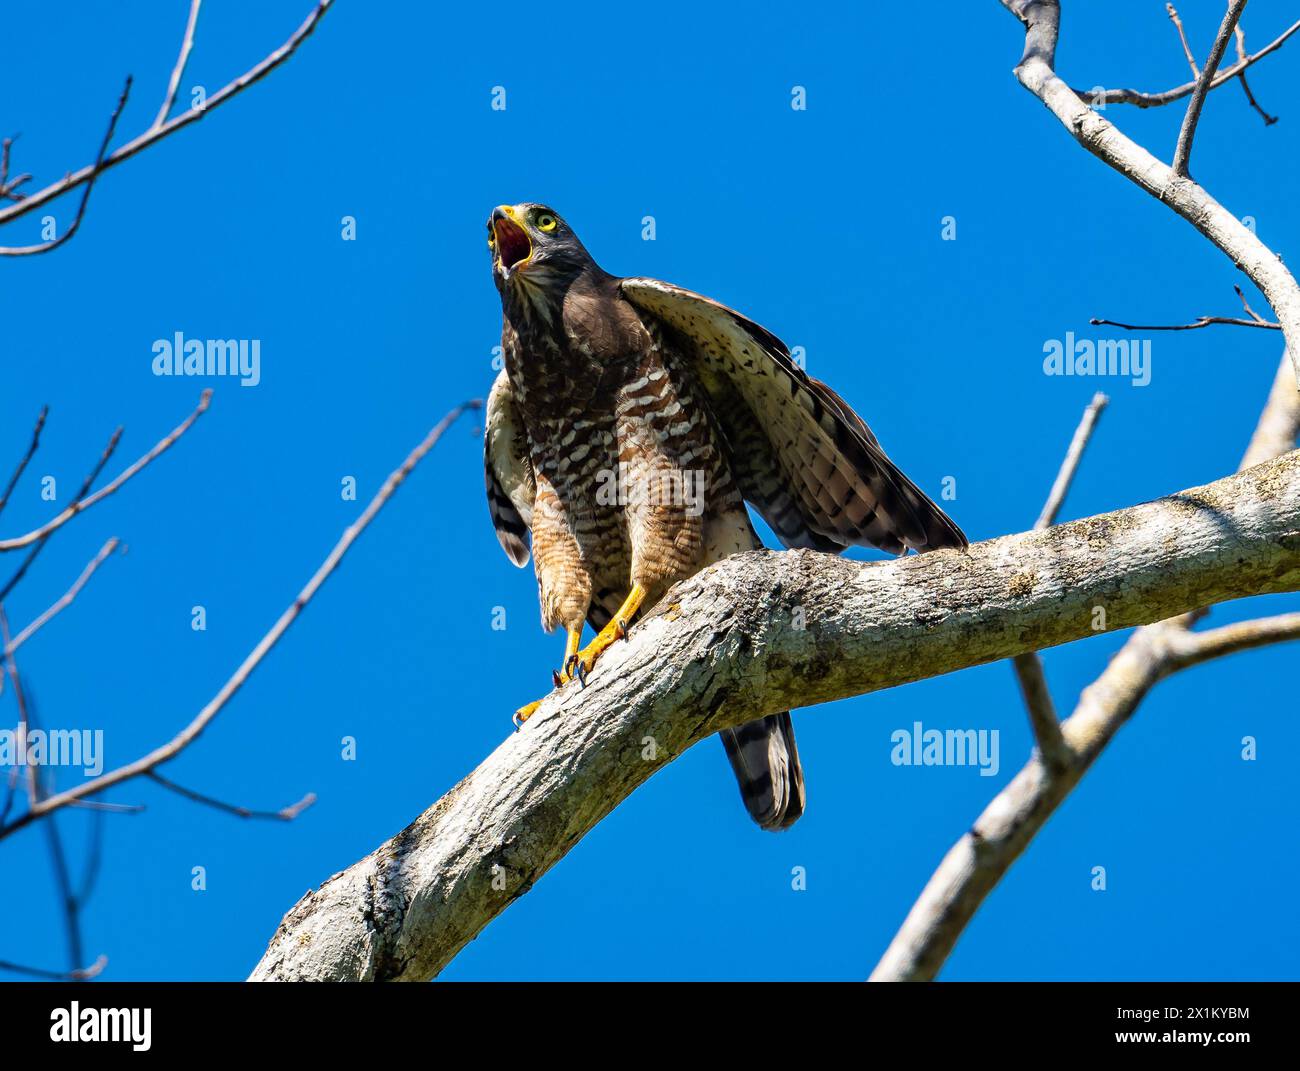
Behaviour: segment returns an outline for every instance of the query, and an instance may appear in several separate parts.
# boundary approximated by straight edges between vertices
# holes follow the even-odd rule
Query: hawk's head
[[[494,209],[488,221],[488,246],[492,254],[494,277],[502,289],[508,284],[547,286],[567,281],[586,268],[595,268],[594,262],[571,228],[550,208],[540,204],[523,203],[515,205],[501,205]]]

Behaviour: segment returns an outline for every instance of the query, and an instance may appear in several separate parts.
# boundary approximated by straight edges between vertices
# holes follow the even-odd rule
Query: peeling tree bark
[[[755,552],[726,559],[678,586],[604,658],[585,690],[568,689],[546,700],[522,732],[512,735],[474,771],[396,837],[307,895],[286,914],[251,980],[424,980],[431,977],[645,779],[707,735],[764,714],[870,692],[1094,635],[1095,607],[1104,610],[1106,632],[1151,622],[1229,599],[1300,589],[1300,450],[1231,477],[1125,510],[953,550],[866,565],[810,551]],[[798,607],[806,627],[791,627]],[[654,741],[654,759],[641,757]]]

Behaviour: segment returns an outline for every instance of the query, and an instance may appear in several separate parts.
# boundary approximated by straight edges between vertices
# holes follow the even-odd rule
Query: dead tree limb
[[[565,689],[547,699],[529,722],[405,830],[306,896],[288,912],[251,977],[255,980],[428,979],[537,880],[640,783],[702,738],[762,715],[858,695],[1094,635],[1094,606],[1104,606],[1108,631],[1171,617],[1207,604],[1256,594],[1300,589],[1300,455],[1300,450],[1237,475],[1129,509],[973,545],[968,552],[942,551],[867,565],[811,551],[751,552],[720,561],[670,591],[626,642],[611,649],[584,689]],[[1072,749],[1090,748],[1086,717],[1066,734]],[[798,608],[807,627],[791,627]]]

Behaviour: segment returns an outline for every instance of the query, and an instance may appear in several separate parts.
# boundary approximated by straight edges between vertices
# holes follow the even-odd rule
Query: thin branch
[[[24,198],[21,202],[0,210],[0,225],[8,223],[59,196],[87,182],[99,171],[105,171],[121,163],[163,138],[211,113],[216,108],[260,80],[289,58],[312,32],[334,0],[319,0],[315,8],[285,43],[255,66],[207,98],[203,108],[193,108],[164,122],[161,126],[153,126],[105,158],[98,169],[94,164],[84,167]]]
[[[164,777],[155,770],[149,770],[142,775],[163,787],[187,799],[242,818],[268,819],[286,821],[291,821],[317,801],[316,793],[309,793],[296,803],[276,811],[252,809],[222,801],[190,789]]]
[[[113,433],[94,467],[84,480],[71,500],[72,506],[82,502],[100,476],[117,449],[124,429],[120,425]],[[0,590],[0,602],[4,601],[21,581],[52,537],[52,533],[44,536],[36,541],[18,568]]]
[[[167,91],[163,102],[151,128],[156,130],[165,123],[174,105],[180,82],[187,65],[194,41],[197,20],[202,0],[192,0],[186,28],[178,57],[170,78]]]
[[[55,879],[64,913],[65,928],[67,936],[69,961],[73,970],[77,969],[75,965],[84,962],[80,915],[80,905],[72,886],[72,879],[56,819],[52,819],[44,825],[55,875]]]
[[[1042,659],[1038,652],[1030,651],[1016,656],[1012,661],[1040,753],[1048,770],[1055,773],[1073,761],[1073,756],[1063,738],[1058,717],[1046,679]],[[1086,408],[1073,436],[1066,455],[1044,506],[1034,526],[1035,531],[1045,530],[1054,524],[1071,486],[1081,460],[1101,414],[1110,400],[1104,393],[1097,392]]]
[[[1278,116],[1271,116],[1259,105],[1250,88],[1244,69],[1242,70],[1238,76],[1244,92],[1249,104],[1262,118],[1266,126],[1275,124],[1278,120]],[[1245,40],[1243,28],[1239,24],[1235,30],[1237,54],[1239,62],[1245,58]]]
[[[1103,393],[1097,392],[1086,408],[1073,436],[1066,455],[1044,506],[1034,526],[1036,530],[1043,530],[1054,524],[1071,486],[1079,465],[1102,412],[1109,403],[1109,398]]]
[[[1256,323],[1263,324],[1267,323],[1252,307],[1248,301],[1242,289],[1239,285],[1234,284],[1233,288],[1240,300],[1244,309],[1247,313]],[[1273,325],[1277,328],[1281,325]]]
[[[62,972],[42,969],[0,960],[0,970],[35,978],[59,981],[82,981],[91,979],[99,975],[108,964],[107,956],[100,955],[94,963],[88,967],[68,972]]]
[[[90,842],[81,882],[75,895],[75,901],[79,908],[85,906],[94,890],[102,867],[103,849],[104,816],[108,808],[97,807],[93,809],[90,836]]]
[[[81,574],[69,589],[59,599],[21,631],[0,652],[7,659],[26,641],[73,601],[98,568],[113,552],[117,547],[119,542],[114,536],[106,542],[95,557],[85,566]]]
[[[1175,175],[1185,178],[1189,176],[1189,166],[1195,133],[1209,87],[1246,4],[1247,0],[1230,0],[1228,8],[1205,66],[1198,79],[1183,120],[1175,150],[1172,168]]]
[[[26,173],[9,180],[10,155],[13,142],[18,138],[16,134],[14,137],[4,138],[0,143],[0,200],[22,201],[24,195],[17,192],[17,188],[31,179],[31,175]]]
[[[147,773],[173,758],[193,743],[245,683],[264,658],[278,642],[341,562],[347,551],[373,520],[415,467],[439,441],[445,431],[466,411],[481,409],[482,401],[476,399],[462,403],[446,415],[411,452],[398,468],[392,472],[357,520],[348,528],[295,599],[215,695],[183,730],[171,740],[133,762],[44,799],[7,825],[0,827],[0,839],[33,821],[75,801],[98,793],[111,786]]]
[[[31,723],[30,715],[16,661],[11,653],[6,653],[2,665],[10,680],[14,694],[19,716],[19,739],[23,741],[23,749]],[[39,798],[38,772],[36,766],[28,761],[25,753],[17,757],[26,773],[26,782],[29,810],[37,805]],[[8,621],[3,605],[0,603],[0,647],[7,652],[12,645]],[[5,811],[11,802],[7,800]]]
[[[44,525],[23,535],[5,540],[0,540],[0,552],[7,552],[29,546],[61,527],[74,517],[115,492],[124,484],[172,446],[209,407],[212,393],[211,389],[205,389],[195,410],[179,425],[160,441],[147,453],[126,469],[102,489],[87,497],[73,502],[66,509]]]
[[[128,76],[110,120],[94,163],[88,176],[75,218],[67,230],[61,235],[50,241],[22,247],[0,247],[0,256],[21,256],[38,255],[52,251],[70,240],[78,230],[84,217],[90,196],[96,180],[105,168],[105,157],[119,118],[128,98],[133,79]],[[30,199],[26,198],[19,202],[19,206],[26,206]]]
[[[1190,68],[1193,81],[1199,79],[1200,74],[1185,33],[1183,25],[1175,8],[1170,3],[1166,3],[1167,13],[1177,30],[1183,51]]]
[[[1186,324],[1172,325],[1131,324],[1100,318],[1090,318],[1089,323],[1095,325],[1105,325],[1118,327],[1125,330],[1138,331],[1182,331],[1199,329],[1214,325],[1225,325],[1278,330],[1282,329],[1280,324],[1259,319],[1249,319],[1215,316],[1200,316],[1196,321]]]
[[[1236,623],[1200,633],[1187,631],[1168,637],[1170,670],[1188,668],[1210,660],[1268,645],[1300,639],[1300,613],[1288,613]]]
[[[1091,105],[1129,104],[1142,109],[1167,105],[1189,96],[1196,88],[1199,78],[1193,80],[1167,91],[1155,93],[1149,93],[1128,89],[1110,89],[1098,92],[1092,90],[1072,89],[1072,93]],[[1212,80],[1208,89],[1212,90],[1240,75],[1252,65],[1279,48],[1300,29],[1298,20],[1264,48],[1221,71]],[[1024,3],[1016,0],[1003,0],[1004,6],[1010,7],[1014,1],[1013,13],[1023,19]]]
[[[19,462],[0,498],[0,512],[4,509],[28,465],[39,447],[40,436],[48,415],[48,406],[43,406],[38,416],[27,452]]]

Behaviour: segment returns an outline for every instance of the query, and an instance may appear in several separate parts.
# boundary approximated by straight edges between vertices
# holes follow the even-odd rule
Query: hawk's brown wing
[[[871,545],[891,553],[968,545],[963,532],[890,461],[867,426],[834,391],[797,368],[781,340],[726,306],[690,291],[648,278],[623,278],[620,291],[637,308],[667,328],[706,393],[728,443],[730,465],[744,497],[751,502],[786,546],[805,546],[838,551],[848,545]]]
[[[484,430],[484,457],[488,506],[499,541],[514,564],[522,568],[530,560],[529,544],[535,483],[526,437],[514,402],[507,374],[503,371],[498,374],[488,398]]]

